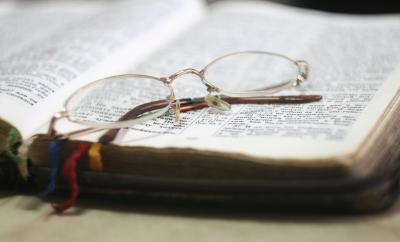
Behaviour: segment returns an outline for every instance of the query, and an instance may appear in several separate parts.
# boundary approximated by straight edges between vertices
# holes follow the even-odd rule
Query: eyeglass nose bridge
[[[207,81],[204,76],[205,70],[205,69],[200,70],[200,71],[193,68],[187,68],[182,70],[181,70],[167,77],[164,77],[160,78],[161,81],[169,85],[170,84],[176,79],[181,76],[184,75],[189,74],[193,74],[199,77],[201,82],[206,86],[208,91],[211,92],[219,92],[220,89]]]
[[[167,84],[171,84],[174,80],[183,75],[189,74],[193,74],[197,76],[203,81],[204,75],[203,71],[199,71],[193,68],[187,68],[182,70],[181,70],[167,77],[164,77],[160,78],[161,81]]]

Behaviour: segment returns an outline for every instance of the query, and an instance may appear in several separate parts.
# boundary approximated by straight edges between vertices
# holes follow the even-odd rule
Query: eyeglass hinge
[[[57,133],[55,129],[55,125],[58,120],[64,117],[67,117],[68,115],[67,111],[65,109],[61,111],[54,114],[50,122],[48,131],[48,135],[53,137],[57,136]]]

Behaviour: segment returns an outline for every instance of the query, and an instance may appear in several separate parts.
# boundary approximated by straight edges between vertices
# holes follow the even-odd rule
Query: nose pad
[[[231,105],[227,102],[223,100],[222,100],[220,96],[216,96],[209,94],[204,98],[204,99],[207,105],[210,107],[216,108],[216,109],[224,111],[228,111],[231,109]]]
[[[177,100],[176,98],[175,103],[176,104],[173,104],[169,111],[170,114],[174,114],[175,116],[175,120],[178,124],[180,120],[180,111],[181,103],[178,98]]]
[[[175,102],[175,109],[174,107],[175,111],[175,120],[178,124],[180,120],[180,105],[181,107],[180,103],[181,104],[178,98]]]

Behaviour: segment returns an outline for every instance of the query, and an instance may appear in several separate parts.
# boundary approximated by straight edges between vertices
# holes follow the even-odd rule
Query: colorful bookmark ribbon
[[[89,152],[88,150],[89,160],[89,168],[94,171],[100,172],[103,170],[103,166],[101,152],[102,144],[100,143],[93,143],[90,147]]]
[[[91,170],[98,171],[102,171],[103,167],[101,153],[101,149],[102,145],[99,143],[95,143],[90,146],[84,143],[80,143],[72,154],[68,158],[65,162],[63,168],[62,172],[62,176],[67,180],[71,194],[69,199],[63,203],[57,204],[52,205],[57,213],[61,213],[70,208],[76,203],[79,193],[79,188],[77,174],[77,165],[78,159],[84,155],[87,151],[89,158],[89,166]],[[47,187],[43,192],[38,195],[42,196],[46,196],[51,193],[55,190],[58,173],[58,167],[59,163],[58,158],[58,154],[61,146],[64,140],[55,140],[50,143],[50,148],[49,152],[50,160],[50,179],[49,183]]]
[[[54,209],[59,213],[61,213],[73,206],[76,202],[79,193],[79,189],[76,170],[77,164],[78,159],[88,151],[89,145],[84,143],[77,144],[77,148],[70,156],[66,161],[63,168],[62,174],[63,176],[68,182],[71,194],[71,195],[70,199],[63,203],[59,204],[53,204]]]
[[[19,133],[16,128],[11,128],[6,139],[5,146],[5,154],[15,163],[22,178],[26,180],[28,178],[29,174],[27,166],[27,160],[21,157],[16,154],[15,149],[16,144],[20,143],[22,139]]]
[[[48,185],[46,189],[38,195],[43,197],[55,191],[56,184],[58,172],[58,163],[59,165],[58,156],[59,151],[61,144],[65,141],[61,140],[55,140],[50,143],[50,148],[49,152],[50,160],[50,180]]]

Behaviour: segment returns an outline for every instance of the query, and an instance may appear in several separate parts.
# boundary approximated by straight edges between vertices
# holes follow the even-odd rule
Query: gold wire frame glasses
[[[184,69],[166,77],[157,77],[139,74],[128,74],[112,76],[92,82],[74,92],[65,102],[63,110],[52,117],[48,131],[49,135],[59,139],[75,138],[84,135],[103,130],[109,130],[99,141],[109,142],[114,139],[120,128],[129,127],[161,116],[169,111],[174,113],[177,121],[181,112],[208,107],[212,107],[223,110],[229,110],[231,104],[257,104],[280,103],[303,103],[319,101],[322,96],[316,95],[282,96],[270,96],[271,94],[298,86],[308,78],[309,67],[305,60],[294,60],[284,55],[276,53],[263,51],[244,51],[227,54],[215,59],[202,69],[198,70],[191,68]],[[194,97],[177,99],[172,84],[177,78],[189,74],[196,75],[209,93],[204,97]],[[67,133],[56,132],[55,125],[62,118],[88,127]]]

